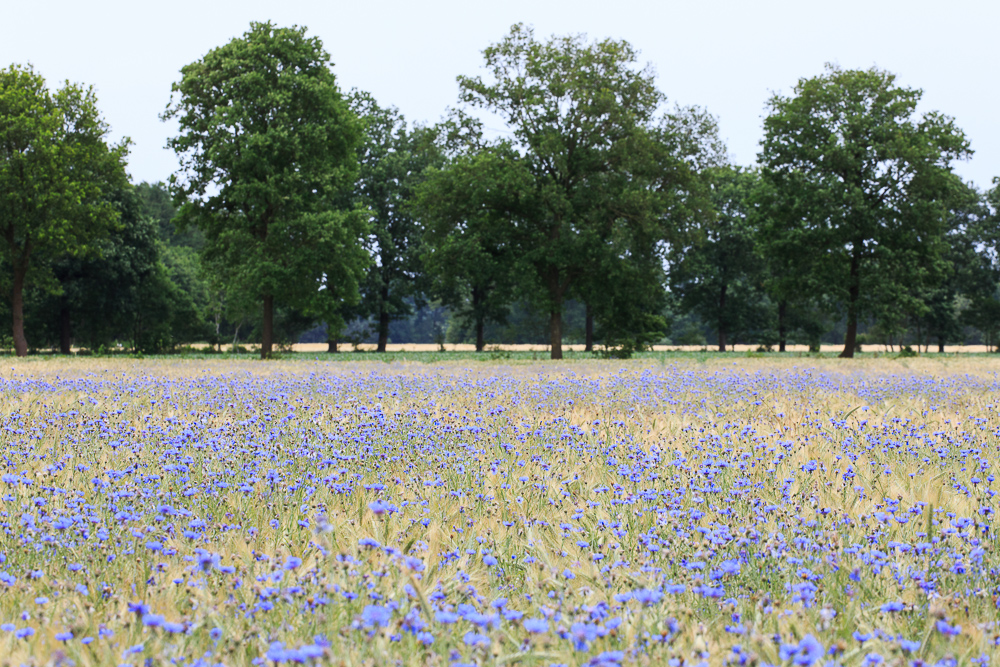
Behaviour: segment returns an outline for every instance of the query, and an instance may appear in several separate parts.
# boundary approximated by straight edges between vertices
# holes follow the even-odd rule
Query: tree
[[[960,211],[958,228],[953,235],[952,250],[953,258],[953,273],[945,288],[957,285],[958,293],[953,311],[960,311],[957,315],[959,323],[969,325],[979,330],[982,334],[988,350],[997,343],[1000,330],[1000,289],[997,284],[1000,279],[1000,178],[994,178],[993,187],[972,207],[972,215],[966,210]]]
[[[971,155],[967,139],[950,118],[935,112],[915,115],[922,91],[895,86],[895,76],[882,70],[843,70],[828,64],[826,74],[798,81],[792,97],[772,96],[759,158],[770,194],[763,233],[765,252],[782,263],[786,292],[805,285],[816,294],[825,294],[844,306],[848,318],[843,357],[852,357],[856,347],[859,318],[891,303],[893,307],[912,310],[910,286],[932,282],[946,247],[944,239],[949,202],[963,186],[951,170],[951,161]]]
[[[675,245],[672,250],[673,260],[670,273],[672,289],[680,296],[682,308],[696,313],[717,331],[719,352],[725,352],[737,333],[767,328],[769,303],[764,292],[765,264],[758,247],[758,234],[751,211],[751,201],[759,176],[757,172],[736,167],[724,167],[712,169],[710,179],[715,215],[688,231],[689,243]]]
[[[521,199],[530,193],[530,174],[510,164],[519,158],[509,146],[501,144],[457,156],[446,168],[430,170],[426,180],[418,188],[413,208],[424,224],[423,261],[433,293],[467,325],[471,324],[475,331],[476,351],[485,349],[485,329],[488,323],[504,324],[515,289],[515,258],[508,234],[512,221],[521,215]]]
[[[319,38],[305,36],[305,27],[278,28],[270,23],[253,23],[243,36],[211,51],[200,60],[185,67],[163,119],[177,119],[182,133],[167,143],[181,158],[181,172],[170,179],[182,223],[196,225],[206,234],[204,256],[226,288],[228,301],[261,307],[261,358],[272,354],[275,300],[318,312],[351,295],[368,260],[360,242],[365,232],[364,219],[354,212],[335,209],[334,202],[355,180],[355,149],[360,137],[358,124],[341,95]]]
[[[107,139],[109,128],[99,113],[94,89],[67,82],[54,94],[47,89],[44,78],[30,66],[13,65],[0,71],[0,235],[3,239],[4,259],[11,269],[11,282],[6,287],[12,310],[14,348],[18,356],[27,355],[28,346],[24,331],[24,289],[31,276],[40,281],[51,275],[47,263],[34,261],[36,257],[49,259],[67,254],[81,255],[89,251],[91,242],[115,227],[118,212],[107,194],[126,183],[125,164],[129,143],[127,139],[115,145],[109,145]]]
[[[353,206],[367,215],[371,232],[369,250],[374,259],[362,283],[362,301],[358,314],[375,319],[379,353],[386,350],[390,321],[412,315],[412,305],[420,302],[421,244],[423,228],[408,206],[426,168],[442,163],[442,156],[436,144],[436,130],[424,127],[408,128],[405,119],[397,109],[381,107],[368,93],[356,92],[351,96],[351,106],[361,120],[365,136],[359,148],[359,172],[352,199]]]
[[[620,185],[627,170],[629,141],[648,125],[662,99],[649,68],[636,69],[637,53],[627,42],[608,40],[587,44],[582,36],[554,37],[544,43],[535,40],[532,29],[521,24],[513,26],[507,37],[483,51],[491,82],[479,77],[459,77],[461,101],[501,116],[512,132],[511,145],[522,155],[520,164],[531,174],[531,189],[535,204],[532,214],[519,220],[511,240],[516,245],[519,258],[529,268],[548,314],[551,358],[562,359],[562,314],[564,301],[589,269],[588,250],[598,245],[610,218],[596,213],[607,199],[609,187]],[[614,217],[615,223],[629,223],[627,218]]]
[[[677,107],[652,126],[641,128],[625,143],[624,155],[616,169],[600,174],[587,183],[599,195],[592,213],[594,219],[586,252],[591,269],[576,285],[574,292],[586,305],[585,330],[585,350],[592,351],[596,319],[606,348],[610,345],[621,355],[647,346],[665,335],[667,326],[662,313],[667,307],[665,268],[670,248],[680,248],[713,218],[715,204],[707,175],[727,164],[726,145],[719,139],[717,119],[700,107]]]
[[[151,219],[141,214],[141,203],[132,186],[125,186],[111,196],[119,215],[117,230],[114,234],[93,241],[94,252],[83,256],[64,256],[53,262],[51,268],[60,284],[60,293],[53,296],[54,316],[61,354],[70,354],[73,338],[93,349],[109,345],[124,333],[127,340],[133,341],[131,325],[143,302],[143,285],[152,278],[159,260],[160,252],[155,224]]]
[[[591,291],[585,307],[585,349],[592,352],[595,337],[603,343],[605,355],[626,358],[636,351],[648,348],[668,334],[668,323],[664,314],[668,305],[668,294],[665,288],[667,280],[661,255],[657,252],[640,253],[634,251],[628,239],[611,238],[608,247],[624,249],[621,255],[611,251],[604,253],[602,257],[595,260],[594,273],[605,280],[604,289]]]
[[[221,341],[220,328],[223,324],[218,312],[212,309],[211,288],[206,275],[210,273],[202,263],[199,256],[205,245],[205,237],[200,229],[190,224],[181,229],[177,223],[177,211],[166,183],[142,183],[136,186],[136,192],[141,202],[143,215],[149,217],[156,227],[160,243],[159,262],[155,276],[143,286],[144,294],[143,305],[161,309],[164,314],[159,320],[169,323],[169,335],[162,340],[169,340],[170,344],[206,341],[217,344]],[[148,294],[157,289],[158,284],[165,293],[155,296]],[[144,335],[141,340],[152,340]],[[155,334],[152,339],[160,338],[159,334]],[[151,321],[147,316],[144,321]]]
[[[937,281],[929,285],[920,287],[920,292],[916,295],[922,306],[921,310],[913,314],[912,321],[916,325],[918,344],[929,345],[929,340],[934,339],[940,352],[945,352],[945,344],[964,341],[964,325],[970,317],[969,309],[994,298],[1000,273],[994,259],[998,239],[990,229],[988,210],[983,195],[970,186],[963,197],[956,197],[956,204],[950,212],[945,237],[947,247],[942,259],[944,266]]]
[[[140,200],[143,214],[151,218],[156,225],[158,237],[169,248],[185,248],[196,252],[202,250],[205,244],[205,237],[199,228],[189,225],[182,229],[176,224],[177,210],[172,199],[168,186],[161,182],[152,183],[142,182],[135,186],[135,190]]]

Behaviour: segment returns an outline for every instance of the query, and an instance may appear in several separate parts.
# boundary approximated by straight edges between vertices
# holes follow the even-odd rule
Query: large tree
[[[586,239],[586,253],[590,269],[577,283],[573,293],[586,304],[585,329],[586,350],[592,350],[595,319],[605,346],[617,347],[620,354],[643,347],[665,336],[666,321],[661,316],[667,304],[664,269],[671,249],[682,247],[713,218],[714,203],[708,175],[727,163],[726,147],[718,135],[717,119],[700,107],[677,107],[650,126],[638,129],[623,145],[624,149],[612,169],[588,179],[588,187],[597,194]]]
[[[1000,178],[993,178],[993,187],[970,208],[959,212],[956,228],[951,235],[953,256],[951,280],[945,283],[945,288],[958,287],[952,310],[946,314],[951,315],[958,309],[958,323],[972,326],[980,331],[988,350],[999,342],[997,336],[1000,332],[1000,261]]]
[[[533,213],[519,221],[513,241],[518,244],[518,253],[530,271],[549,317],[549,334],[552,359],[562,358],[562,305],[578,283],[594,266],[590,258],[605,232],[610,217],[601,214],[611,189],[618,188],[629,169],[630,144],[649,124],[663,98],[655,86],[651,69],[637,67],[637,53],[627,42],[610,40],[587,43],[582,36],[554,37],[545,42],[536,41],[532,29],[520,24],[513,26],[509,35],[483,52],[490,77],[459,77],[462,102],[500,116],[511,130],[510,140],[530,175],[535,205]],[[618,223],[628,218],[614,217]]]
[[[41,279],[51,275],[48,262],[38,262],[37,257],[48,260],[67,254],[80,255],[92,250],[91,243],[116,226],[118,213],[109,193],[126,182],[125,163],[129,143],[127,139],[113,145],[108,142],[109,128],[99,113],[93,89],[68,82],[54,93],[49,90],[43,77],[30,66],[13,65],[0,71],[0,236],[3,240],[4,260],[10,269],[10,283],[5,285],[12,311],[14,348],[18,356],[27,355],[28,345],[24,332],[24,289],[31,276]]]
[[[765,263],[758,247],[758,233],[750,212],[751,198],[759,177],[756,171],[730,167],[712,169],[710,180],[716,215],[706,219],[699,225],[688,230],[687,242],[672,247],[671,288],[679,295],[684,309],[698,313],[702,320],[716,328],[719,352],[725,352],[737,333],[766,328],[768,304],[764,291]]]
[[[508,233],[512,222],[522,217],[525,205],[522,199],[530,196],[530,174],[514,165],[519,157],[507,144],[458,155],[444,169],[432,169],[419,189],[413,205],[425,228],[422,256],[431,291],[466,324],[474,328],[476,351],[485,349],[485,330],[487,323],[504,323],[517,281],[515,255]]]
[[[262,309],[261,357],[272,355],[275,301],[322,312],[320,304],[336,301],[356,290],[356,278],[369,260],[360,243],[366,229],[362,215],[335,209],[336,199],[353,183],[356,170],[355,148],[360,138],[359,125],[339,91],[329,57],[318,38],[306,36],[305,27],[279,28],[269,23],[253,23],[246,33],[184,68],[164,118],[178,120],[181,133],[168,142],[181,159],[181,172],[170,180],[182,221],[197,225],[206,233],[205,258],[227,289],[227,300],[238,303],[256,302]]]
[[[878,69],[848,70],[829,65],[823,75],[799,81],[790,97],[776,95],[770,99],[759,160],[772,195],[766,206],[764,241],[767,254],[779,259],[786,282],[828,295],[843,305],[848,320],[843,357],[854,356],[859,319],[889,302],[901,305],[913,293],[912,286],[934,279],[944,253],[949,203],[963,187],[951,170],[952,161],[970,155],[969,142],[950,118],[935,112],[916,114],[922,91],[895,85],[895,75]]]
[[[420,258],[423,228],[409,207],[426,168],[442,163],[443,158],[436,141],[438,131],[429,127],[409,127],[397,108],[380,106],[370,94],[358,91],[351,95],[351,106],[361,121],[364,136],[358,151],[359,171],[352,198],[352,205],[367,217],[370,230],[368,249],[374,259],[361,284],[362,300],[356,314],[373,319],[376,325],[378,352],[385,352],[391,321],[409,316],[421,296],[420,280],[422,269]]]
[[[115,233],[93,242],[95,252],[82,256],[63,256],[52,262],[51,268],[60,286],[59,293],[46,300],[57,335],[61,353],[70,354],[73,340],[92,349],[110,345],[116,339],[132,340],[136,347],[150,348],[140,344],[133,334],[132,323],[145,300],[144,287],[155,278],[160,251],[155,224],[152,219],[141,214],[141,203],[133,187],[126,186],[110,196],[119,214],[118,227]]]

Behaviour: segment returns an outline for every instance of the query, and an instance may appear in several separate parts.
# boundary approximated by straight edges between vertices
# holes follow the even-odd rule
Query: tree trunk
[[[594,324],[591,304],[586,304],[585,329],[585,352],[593,352],[593,326]]]
[[[786,347],[787,334],[786,329],[786,322],[787,300],[781,300],[778,305],[778,324],[779,352],[786,352]]]
[[[546,274],[546,285],[548,293],[550,308],[549,334],[550,340],[550,359],[559,360],[563,359],[562,344],[562,314],[563,296],[568,286],[568,281],[564,282],[560,280],[560,273],[558,269],[549,269]]]
[[[485,347],[484,326],[484,318],[480,316],[476,321],[476,352],[483,352]]]
[[[60,354],[67,355],[71,354],[71,325],[69,308],[65,296],[60,298],[59,324],[60,338]]]
[[[24,332],[23,297],[23,291],[26,273],[26,267],[16,267],[15,265],[12,288],[12,301],[13,339],[15,351],[18,357],[22,357],[26,356],[28,347]]]
[[[844,349],[838,357],[843,358],[853,358],[856,346],[857,336],[857,311],[860,292],[859,277],[860,265],[858,254],[858,247],[856,244],[851,260],[849,294],[847,321],[847,329]]]
[[[550,322],[549,326],[550,332],[550,358],[553,360],[560,360],[563,358],[562,347],[562,319],[561,306],[550,311]]]
[[[944,338],[939,336],[938,339],[938,352],[942,354],[945,352],[945,342]]]
[[[263,323],[262,330],[261,359],[268,359],[272,357],[273,347],[273,295],[266,295],[263,300]]]
[[[338,340],[334,337],[328,337],[327,344],[328,342],[328,348],[327,353],[339,353],[338,344]]]
[[[475,319],[476,341],[475,345],[476,352],[482,352],[485,347],[484,326],[485,322],[485,318],[482,312],[482,307],[484,299],[483,290],[475,285],[471,290],[472,309]]]
[[[221,354],[221,334],[220,330],[221,318],[221,311],[217,311],[214,317],[215,325],[215,333],[216,339],[217,349]]]
[[[385,353],[389,334],[389,325],[390,321],[389,314],[386,310],[382,310],[379,315],[377,352]]]
[[[720,292],[719,303],[718,330],[718,336],[719,352],[726,352],[727,338],[725,327],[725,310],[728,285],[723,284]]]

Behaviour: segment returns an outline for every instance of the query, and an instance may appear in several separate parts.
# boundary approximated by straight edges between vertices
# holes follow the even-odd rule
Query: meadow
[[[1000,447],[1000,361],[985,357],[965,359],[773,359],[717,356],[695,359],[567,362],[331,363],[323,360],[129,359],[11,360],[0,371],[0,527],[0,664],[7,665],[506,665],[966,665],[1000,659],[1000,562],[994,538],[996,456]]]

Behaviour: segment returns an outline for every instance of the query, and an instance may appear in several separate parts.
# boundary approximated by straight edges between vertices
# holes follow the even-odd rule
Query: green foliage
[[[142,182],[135,186],[136,191],[142,203],[143,212],[153,220],[157,226],[159,239],[167,246],[177,248],[181,247],[199,251],[204,247],[204,235],[198,227],[188,226],[182,229],[177,226],[177,211],[174,205],[167,185],[161,182],[153,183]]]
[[[12,310],[14,347],[19,356],[27,355],[28,345],[24,333],[24,289],[29,280],[40,282],[52,277],[46,261],[65,255],[83,255],[94,251],[90,243],[116,227],[117,211],[108,194],[126,183],[125,162],[129,144],[127,139],[116,145],[108,145],[109,128],[99,113],[93,89],[68,82],[57,91],[50,93],[42,76],[29,67],[14,65],[0,70],[0,235],[3,241],[3,259],[9,270],[9,283],[5,286]]]
[[[181,134],[168,142],[181,159],[181,175],[172,177],[171,186],[183,223],[196,225],[205,235],[205,257],[233,307],[247,311],[252,303],[263,304],[261,356],[266,357],[272,353],[274,302],[323,314],[356,297],[357,280],[368,261],[359,241],[366,231],[363,217],[353,211],[336,210],[334,203],[353,182],[356,167],[355,148],[360,137],[358,123],[341,96],[320,40],[306,37],[304,28],[277,28],[269,23],[252,23],[249,31],[184,68],[164,118],[178,120]]]

